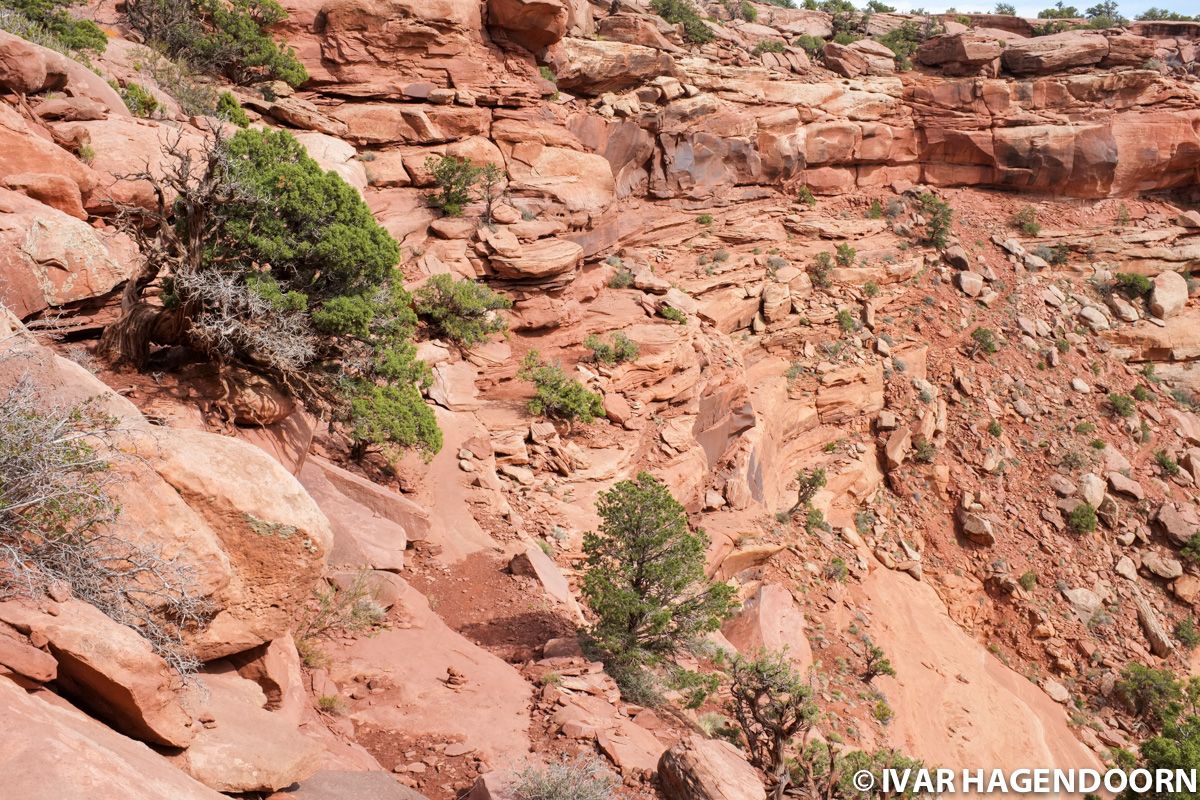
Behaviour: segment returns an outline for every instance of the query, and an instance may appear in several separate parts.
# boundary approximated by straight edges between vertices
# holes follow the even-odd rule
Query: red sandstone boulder
[[[538,51],[562,39],[566,32],[568,21],[568,9],[562,0],[490,0],[487,4],[489,26],[503,31],[510,39],[532,51]]]
[[[226,800],[225,796],[200,784],[171,765],[147,746],[120,734],[80,712],[49,692],[29,694],[12,682],[0,677],[0,750],[0,773],[3,777],[3,796],[25,800],[66,800],[71,797],[96,800]]]
[[[1047,74],[1061,71],[1075,67],[1088,66],[1101,62],[1109,53],[1109,41],[1103,34],[1087,31],[1069,31],[1010,43],[1004,50],[1002,60],[1004,68],[1014,74]]]
[[[128,268],[114,258],[96,230],[79,219],[20,193],[0,188],[0,302],[22,318],[51,307],[106,293],[127,277]],[[42,174],[36,182],[42,186],[59,185],[65,195],[72,194],[66,184],[58,184],[58,178]],[[19,175],[9,178],[19,183],[24,179]],[[5,156],[0,152],[0,165]]]
[[[192,719],[184,710],[175,692],[177,680],[161,657],[154,653],[149,643],[132,629],[116,623],[91,605],[74,599],[55,605],[53,615],[19,602],[0,602],[0,619],[22,632],[45,640],[58,663],[57,684],[104,721],[126,734],[148,742],[176,747],[186,747],[195,735]]]
[[[202,675],[203,690],[194,689],[191,700],[199,717],[207,721],[198,727],[195,739],[185,751],[169,757],[171,761],[203,784],[224,793],[267,792],[280,790],[316,772],[321,746],[298,731],[293,721],[265,709],[267,699],[259,686],[229,670]]]
[[[917,63],[929,66],[940,66],[947,75],[967,75],[977,73],[1000,57],[1003,50],[999,39],[973,34],[938,35],[923,42],[916,54]]]
[[[622,92],[648,82],[662,75],[672,75],[676,72],[673,57],[660,50],[617,41],[576,39],[570,38],[562,42],[562,57],[555,62],[558,88],[589,96],[597,96],[606,92]]]
[[[765,800],[766,792],[756,771],[744,758],[740,751],[729,742],[719,739],[707,739],[693,734],[663,753],[658,766],[661,787],[666,800]]]

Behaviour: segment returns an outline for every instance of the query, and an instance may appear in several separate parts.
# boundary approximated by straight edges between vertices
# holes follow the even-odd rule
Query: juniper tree
[[[661,481],[643,471],[633,480],[622,481],[599,495],[596,508],[602,520],[599,531],[584,535],[585,568],[582,593],[597,618],[589,634],[603,651],[626,663],[652,663],[674,653],[698,636],[716,629],[731,612],[733,589],[725,583],[708,583],[704,570],[708,538],[702,531],[691,531],[684,510]]]

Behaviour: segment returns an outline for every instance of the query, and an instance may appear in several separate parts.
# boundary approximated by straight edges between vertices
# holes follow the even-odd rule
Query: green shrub
[[[684,312],[674,307],[664,304],[659,308],[658,313],[661,317],[677,324],[685,324],[688,318]]]
[[[987,429],[990,435],[995,438],[999,438],[1002,434],[1003,430],[1000,422],[994,419],[989,422]]]
[[[536,350],[527,353],[517,377],[535,384],[535,396],[528,404],[531,413],[564,419],[570,422],[578,421],[587,424],[604,414],[602,397],[587,390],[579,381],[567,376],[561,366],[544,364]]]
[[[831,255],[827,252],[821,252],[816,255],[812,264],[809,269],[810,275],[813,285],[819,288],[829,288],[831,285],[831,274],[833,267],[833,260]]]
[[[669,23],[682,25],[684,40],[697,44],[703,44],[713,40],[714,34],[704,23],[696,8],[690,0],[651,0],[651,10]]]
[[[793,46],[803,49],[810,57],[815,58],[821,54],[826,43],[825,40],[819,37],[807,34],[803,34],[796,37],[792,42]]]
[[[949,242],[953,213],[951,206],[932,193],[923,193],[919,198],[923,214],[927,219],[924,243],[936,248],[945,248]]]
[[[484,341],[491,335],[506,329],[506,321],[495,311],[512,308],[512,301],[483,284],[466,278],[456,281],[448,273],[433,275],[416,293],[416,314],[427,323],[435,335],[446,338],[460,345],[469,346]]]
[[[454,217],[461,216],[464,208],[473,198],[472,190],[481,175],[481,169],[475,166],[468,159],[452,156],[443,156],[439,158],[429,157],[425,161],[425,167],[431,174],[433,180],[439,191],[426,197],[430,205],[441,210],[449,216]]]
[[[872,200],[866,215],[870,219],[882,219],[885,215],[884,209],[879,199]]]
[[[840,557],[835,557],[827,563],[824,573],[826,578],[843,584],[848,578],[849,574],[849,570],[845,560]]]
[[[545,80],[556,85],[557,81],[557,75],[550,67],[543,65],[539,67],[539,75]]]
[[[864,682],[869,683],[877,676],[896,676],[896,671],[883,650],[865,637],[863,643],[866,649],[864,656],[865,666],[861,677]]]
[[[1150,278],[1144,275],[1129,273],[1117,273],[1115,288],[1131,298],[1136,298],[1149,295],[1153,288],[1153,284]]]
[[[920,438],[913,442],[913,460],[919,463],[931,463],[936,456],[936,448],[931,441],[925,438]]]
[[[580,755],[571,760],[564,759],[546,767],[528,766],[516,775],[512,790],[514,800],[610,800],[615,797],[614,790],[621,782],[597,757]]]
[[[1200,645],[1200,629],[1198,629],[1194,617],[1189,616],[1178,622],[1175,627],[1174,632],[1176,637],[1187,651],[1191,651]]]
[[[0,13],[6,10],[11,13],[0,15],[0,28],[64,53],[102,53],[106,50],[108,38],[101,28],[94,22],[88,19],[76,19],[67,10],[77,4],[71,0],[3,0],[0,4]]]
[[[855,319],[852,313],[847,309],[842,309],[837,312],[837,322],[842,331],[847,332],[857,331],[861,327],[859,322]]]
[[[156,238],[138,279],[138,286],[150,286],[162,270],[170,270],[161,307],[154,310],[160,326],[180,332],[172,343],[189,345],[209,357],[282,377],[350,422],[355,454],[362,455],[370,448],[416,447],[428,456],[442,446],[440,432],[419,391],[431,381],[428,367],[417,359],[411,339],[416,320],[410,295],[392,277],[400,247],[376,221],[359,194],[334,173],[322,171],[292,136],[285,131],[243,130],[230,139],[211,142],[199,159],[204,174],[178,166],[166,172],[174,176],[162,190],[176,193],[180,199],[156,227]],[[127,313],[104,331],[101,347],[114,356],[144,366],[154,329]],[[330,369],[310,370],[318,352],[314,331],[334,337],[319,349]],[[129,224],[143,227],[146,220],[133,214]]]
[[[836,248],[836,261],[839,266],[844,267],[849,267],[853,265],[857,254],[856,249],[847,243],[839,243]]]
[[[226,120],[237,127],[244,128],[249,127],[250,119],[234,95],[227,91],[221,93],[218,98],[215,112],[218,117]]]
[[[713,216],[710,214],[704,213],[706,214],[701,214],[696,217],[696,222],[701,225],[707,226],[712,224],[714,220]]]
[[[760,1],[766,4],[782,8],[792,9],[796,8],[794,0],[762,0]]]
[[[1016,7],[1009,3],[1005,3],[997,3],[994,9],[993,13],[999,15],[1016,16]]]
[[[728,12],[733,20],[741,20],[754,23],[757,19],[757,11],[753,5],[747,0],[725,0],[724,4]]]
[[[639,347],[623,333],[617,332],[611,338],[610,342],[606,343],[596,335],[589,335],[584,342],[585,346],[592,351],[593,360],[601,363],[612,364],[635,361],[639,354]]]
[[[705,575],[705,554],[709,539],[702,531],[691,532],[684,508],[672,497],[668,487],[644,471],[633,480],[620,481],[597,498],[597,512],[602,521],[598,532],[585,533],[583,547],[586,558],[581,592],[597,619],[588,634],[600,649],[619,662],[630,664],[654,663],[679,651],[702,635],[717,629],[733,610],[733,588],[725,583],[708,584]]]
[[[1067,263],[1069,255],[1069,248],[1064,244],[1052,245],[1040,245],[1033,249],[1033,254],[1044,260],[1048,263],[1055,266],[1060,266]]]
[[[997,353],[999,349],[999,345],[994,333],[990,328],[979,327],[971,332],[972,345],[971,350],[971,355],[981,352],[985,354],[990,355]]]
[[[873,281],[869,281],[862,286],[864,296],[868,298],[874,298],[879,294],[880,290],[878,284]]]
[[[1180,474],[1181,469],[1177,461],[1167,454],[1165,450],[1160,449],[1155,454],[1155,462],[1163,471],[1166,476],[1173,477]]]
[[[1069,512],[1067,519],[1068,528],[1075,533],[1089,533],[1095,531],[1097,524],[1096,510],[1092,505],[1086,502],[1082,502]]]
[[[1079,434],[1088,435],[1096,431],[1096,425],[1088,420],[1077,424],[1074,428],[1074,432]]]
[[[1136,400],[1140,402],[1145,402],[1151,400],[1152,396],[1148,389],[1144,386],[1139,384],[1131,391],[1131,396]]]
[[[1040,233],[1041,229],[1040,223],[1038,222],[1036,210],[1031,206],[1025,206],[1010,219],[1010,225],[1015,228],[1030,236],[1036,236]]]
[[[1187,562],[1191,564],[1200,564],[1200,533],[1194,533],[1183,546],[1180,551],[1181,557]]]
[[[126,0],[125,13],[132,27],[143,35],[147,43],[160,49],[172,58],[183,59],[200,70],[224,76],[240,85],[279,79],[296,87],[308,79],[307,72],[292,50],[273,39],[268,30],[287,18],[286,10],[275,0]]]
[[[1123,670],[1114,688],[1115,696],[1127,705],[1131,712],[1146,723],[1156,728],[1160,727],[1177,716],[1184,698],[1183,688],[1170,670],[1151,668],[1136,662],[1130,662]]]
[[[783,42],[776,40],[761,40],[755,46],[752,51],[754,55],[759,56],[765,53],[782,53],[786,51],[787,47]]]
[[[918,26],[910,20],[906,20],[901,26],[890,31],[877,40],[893,52],[899,69],[905,71],[912,69],[912,57],[916,52],[925,38]]]
[[[146,118],[153,116],[158,109],[160,104],[154,96],[140,84],[133,82],[128,82],[124,87],[120,88],[119,93],[127,108],[134,116]]]
[[[610,278],[607,285],[611,288],[620,289],[627,288],[633,284],[634,277],[632,271],[622,266],[617,268]]]
[[[1123,418],[1127,418],[1133,415],[1136,410],[1135,404],[1132,398],[1126,395],[1115,393],[1110,393],[1107,398],[1110,407],[1115,414]]]
[[[1038,580],[1037,574],[1032,571],[1027,571],[1021,575],[1018,582],[1025,591],[1031,591],[1036,587]]]

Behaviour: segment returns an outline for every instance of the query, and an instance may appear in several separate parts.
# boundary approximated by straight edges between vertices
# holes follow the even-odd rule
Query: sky
[[[995,0],[883,0],[889,5],[893,6],[899,11],[906,11],[916,8],[924,7],[928,11],[940,11],[953,6],[959,12],[989,12],[995,7]],[[1118,0],[1121,13],[1132,19],[1139,13],[1150,7],[1164,8],[1186,15],[1200,15],[1200,0]],[[1028,17],[1036,17],[1039,10],[1055,5],[1055,0],[1006,0],[1016,7],[1018,15]],[[1095,4],[1098,0],[1065,0],[1067,5],[1074,5],[1082,12],[1090,6]]]

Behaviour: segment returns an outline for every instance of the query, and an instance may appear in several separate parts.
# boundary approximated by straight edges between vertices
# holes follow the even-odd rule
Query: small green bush
[[[237,127],[244,128],[249,127],[250,119],[234,95],[227,91],[219,94],[215,112],[218,117],[226,120]]]
[[[441,210],[449,216],[454,217],[461,216],[465,207],[473,198],[472,190],[480,176],[481,170],[466,159],[453,156],[443,156],[439,158],[429,157],[425,159],[425,167],[431,174],[439,192],[426,196],[430,205]]]
[[[651,0],[651,10],[669,23],[683,25],[683,39],[695,44],[704,44],[713,40],[714,36],[713,32],[706,26],[696,8],[689,0]]]
[[[1132,298],[1137,298],[1149,295],[1153,288],[1153,284],[1150,278],[1144,275],[1129,273],[1117,273],[1115,289]]]
[[[787,47],[783,42],[776,40],[761,40],[755,46],[752,51],[754,55],[759,56],[765,53],[782,53],[786,51]]]
[[[504,318],[494,312],[512,307],[512,301],[483,284],[466,278],[456,281],[447,273],[433,275],[417,292],[415,309],[418,317],[427,323],[435,334],[446,338],[460,345],[469,346],[484,341],[492,334],[505,330],[506,326]]]
[[[803,49],[810,57],[815,58],[821,54],[826,43],[823,38],[807,34],[803,34],[796,37],[792,42],[793,46]]]
[[[879,199],[873,199],[869,207],[866,216],[870,219],[882,219],[885,215],[884,209]]]
[[[953,210],[949,204],[931,193],[923,193],[919,198],[923,214],[927,219],[924,241],[930,246],[940,249],[948,246],[953,216]]]
[[[1151,400],[1152,396],[1148,389],[1144,386],[1139,384],[1131,391],[1131,396],[1136,400],[1140,402],[1145,402]]]
[[[1026,571],[1019,579],[1019,585],[1026,591],[1032,591],[1036,586],[1038,582],[1038,578],[1036,573],[1032,571]]]
[[[878,284],[873,281],[866,282],[862,288],[864,296],[868,298],[874,298],[879,294],[880,290]]]
[[[292,49],[274,39],[268,31],[287,18],[287,13],[277,0],[125,0],[125,13],[130,25],[142,35],[148,44],[176,59],[181,58],[202,71],[225,76],[240,85],[272,80],[280,80],[297,87],[308,79],[308,74]]]
[[[1110,407],[1115,414],[1123,418],[1127,418],[1133,415],[1136,410],[1135,404],[1132,398],[1126,395],[1115,393],[1110,393],[1107,398]]]
[[[1166,476],[1173,477],[1180,474],[1181,469],[1177,461],[1167,454],[1165,450],[1159,449],[1155,454],[1155,462],[1163,471]]]
[[[611,337],[611,341],[607,343],[595,335],[589,335],[584,342],[585,346],[591,350],[593,360],[601,363],[612,364],[635,361],[639,354],[639,347],[623,333],[617,332]]]
[[[1196,624],[1195,618],[1190,616],[1177,623],[1174,632],[1176,637],[1187,651],[1195,650],[1200,644],[1200,631]]]
[[[135,116],[145,118],[152,117],[160,106],[159,102],[151,93],[138,83],[128,82],[124,87],[120,88],[119,93],[129,111]]]
[[[1000,422],[994,419],[989,422],[987,429],[990,435],[995,438],[999,438],[1002,434],[1003,430]]]
[[[797,203],[811,207],[815,207],[817,204],[817,200],[809,186],[801,186],[797,195]]]
[[[593,756],[580,755],[573,760],[563,760],[545,767],[529,766],[517,774],[512,789],[514,800],[611,800],[615,797],[614,790],[621,782],[602,762]]]
[[[994,333],[990,328],[979,327],[971,332],[972,346],[972,355],[979,352],[989,355],[996,354],[999,350],[999,345]]]
[[[1115,696],[1125,704],[1133,714],[1154,728],[1158,728],[1178,714],[1184,697],[1183,688],[1170,670],[1150,668],[1135,661],[1126,665],[1114,687]]]
[[[359,458],[372,447],[415,449],[430,458],[441,449],[443,438],[432,411],[422,398],[419,388],[412,384],[394,384],[380,385],[364,381],[356,381],[348,393],[349,401],[349,418],[355,458]]]
[[[707,226],[712,224],[714,220],[713,215],[706,213],[696,216],[696,222],[701,225]]]
[[[108,41],[107,35],[96,23],[88,19],[76,19],[67,10],[77,4],[72,0],[3,0],[0,4],[0,11],[10,12],[0,17],[0,28],[64,53],[102,53],[106,50]]]
[[[1030,236],[1036,236],[1040,233],[1041,229],[1040,223],[1038,222],[1036,209],[1031,206],[1025,206],[1010,219],[1010,225],[1015,228]]]
[[[1076,533],[1089,533],[1095,531],[1097,524],[1097,517],[1095,508],[1087,502],[1081,502],[1067,515],[1067,523],[1070,530]]]
[[[821,252],[816,255],[812,264],[809,269],[811,281],[815,287],[822,288],[829,288],[831,285],[831,274],[833,267],[833,257],[827,252]]]
[[[618,289],[622,289],[627,288],[633,284],[634,277],[632,271],[625,267],[619,266],[610,277],[607,285],[611,288]]]
[[[1180,550],[1181,557],[1190,564],[1196,564],[1200,563],[1200,532],[1192,535]]]
[[[525,356],[518,377],[535,385],[535,397],[527,404],[531,413],[559,418],[572,422],[577,421],[587,424],[604,414],[602,398],[597,394],[589,391],[577,380],[567,376],[561,366],[543,363],[536,349]]]
[[[928,439],[920,438],[913,443],[913,460],[919,463],[931,463],[936,456],[936,447]]]
[[[855,319],[851,311],[847,309],[842,309],[837,312],[837,322],[842,331],[847,332],[857,331],[861,327],[859,322]]]
[[[826,566],[824,573],[826,578],[843,584],[847,579],[849,575],[849,569],[844,559],[840,557],[834,557]]]
[[[839,243],[836,248],[836,262],[841,267],[849,267],[853,265],[857,254],[856,249],[847,243]]]
[[[659,308],[658,313],[661,317],[677,324],[684,324],[688,321],[685,313],[679,309],[668,305],[664,305]]]

